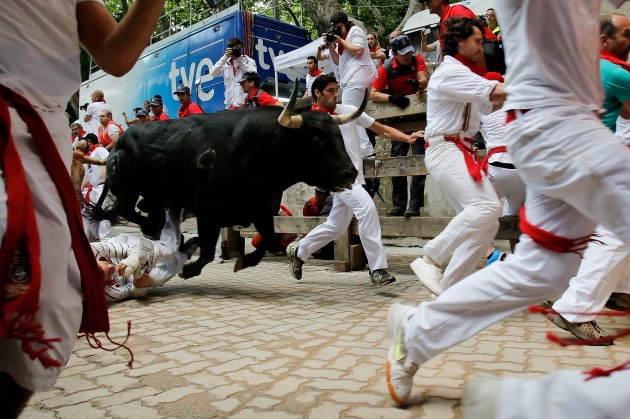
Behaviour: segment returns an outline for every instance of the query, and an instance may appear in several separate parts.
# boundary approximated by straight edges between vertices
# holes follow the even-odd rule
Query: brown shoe
[[[554,315],[548,315],[547,319],[560,328],[569,332],[581,340],[591,341],[611,337],[607,332],[597,325],[596,321],[592,321],[580,323],[571,323],[559,314]],[[610,340],[605,342],[594,342],[590,344],[593,346],[608,346],[614,344],[614,341]]]

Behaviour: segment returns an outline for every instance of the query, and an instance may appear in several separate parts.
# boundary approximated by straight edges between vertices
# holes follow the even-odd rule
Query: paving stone
[[[140,401],[136,401],[121,405],[111,406],[109,410],[110,416],[123,419],[135,419],[139,418],[148,419],[161,419],[161,415],[157,411],[155,408],[151,408],[143,406]]]
[[[178,400],[187,395],[204,391],[205,390],[193,385],[191,385],[186,387],[174,388],[160,393],[153,396],[146,396],[141,399],[146,405],[151,406],[156,406],[161,403],[167,403],[172,402]]]

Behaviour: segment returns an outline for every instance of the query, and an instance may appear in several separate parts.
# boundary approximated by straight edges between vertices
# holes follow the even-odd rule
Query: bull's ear
[[[289,101],[287,105],[283,110],[278,119],[278,123],[282,126],[296,129],[302,127],[303,120],[300,115],[293,115],[297,98],[298,82],[297,77],[294,83],[294,87]]]

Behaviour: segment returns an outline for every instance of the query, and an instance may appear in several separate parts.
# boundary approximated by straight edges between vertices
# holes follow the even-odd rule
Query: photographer
[[[390,44],[393,57],[386,60],[384,64],[379,68],[377,77],[372,86],[370,97],[372,101],[384,103],[390,102],[403,109],[409,105],[410,101],[405,95],[415,94],[419,97],[421,93],[427,86],[428,82],[427,67],[421,54],[416,54],[408,35],[399,35],[390,40]],[[386,215],[391,216],[404,216],[408,218],[420,215],[420,208],[424,206],[424,194],[425,176],[413,176],[409,196],[409,205],[407,209],[407,176],[392,177],[392,208]],[[410,148],[410,143],[392,142],[391,157],[406,156]],[[419,141],[411,146],[412,155],[424,155],[424,141]]]
[[[210,76],[223,76],[225,87],[225,105],[226,109],[236,109],[244,107],[247,95],[243,92],[237,80],[241,79],[244,73],[251,72],[257,72],[257,67],[255,61],[243,53],[243,44],[241,40],[237,38],[231,38],[228,42],[228,47],[226,48],[224,56],[221,57],[212,68],[210,72]]]
[[[322,37],[328,51],[328,55],[320,54],[322,58],[330,58],[334,64],[339,65],[340,84],[343,89],[342,104],[360,106],[366,90],[370,88],[376,76],[376,68],[373,64],[365,32],[348,19],[348,15],[340,11],[332,14],[330,20],[332,29]],[[357,125],[360,138],[362,155],[367,157],[375,155],[374,149],[364,128]]]
[[[99,118],[100,113],[106,110],[111,112],[111,107],[105,102],[104,95],[103,91],[99,90],[95,90],[91,96],[92,103],[88,105],[85,109],[86,114],[83,120],[86,124],[85,129],[87,133],[91,133],[98,134],[98,129],[100,125]],[[84,109],[85,105],[80,108],[80,109]]]

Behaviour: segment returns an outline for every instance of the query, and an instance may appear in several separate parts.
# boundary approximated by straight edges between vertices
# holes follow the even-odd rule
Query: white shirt
[[[354,183],[365,184],[365,180],[363,172],[363,156],[361,150],[360,140],[357,129],[357,125],[367,128],[373,124],[375,119],[363,112],[358,118],[351,122],[339,126],[344,142],[345,149],[358,172],[358,175]],[[357,107],[350,105],[337,104],[335,111],[338,114],[348,114],[356,111]]]
[[[500,109],[487,115],[480,114],[479,116],[484,134],[484,138],[486,143],[486,147],[488,151],[494,148],[506,145],[505,131],[506,113],[505,109]],[[487,160],[491,163],[497,161],[505,163],[513,163],[508,153],[495,153]]]
[[[89,164],[84,164],[85,170],[85,175],[89,183],[93,186],[97,186],[105,181],[105,166],[101,166]],[[109,154],[108,150],[101,146],[96,148],[90,153],[90,157],[98,159],[107,159]]]
[[[0,84],[4,85],[26,97],[34,105],[47,108],[61,108],[65,110],[68,99],[77,91],[81,83],[80,64],[80,52],[76,13],[77,4],[84,1],[96,1],[103,4],[103,0],[40,0],[18,1],[2,0],[0,4]]]
[[[546,0],[511,0],[495,2],[496,12],[500,17],[502,38],[506,52],[506,61],[510,78],[506,85],[507,99],[504,109],[528,109],[550,106],[585,106],[590,110],[598,110],[603,102],[604,96],[599,73],[599,19],[601,0],[550,1]],[[621,0],[611,0],[615,4],[622,4]]]
[[[360,57],[350,54],[346,49],[339,57],[339,71],[341,78],[341,85],[345,88],[362,88],[366,83],[370,83],[376,78],[377,72],[371,58],[365,32],[359,27],[355,25],[351,27],[347,34],[346,41],[352,44],[364,48],[364,53]]]
[[[317,77],[322,74],[326,74],[322,71],[321,73],[316,76],[311,76],[311,74],[307,72],[307,73],[305,77],[306,83],[306,87],[307,97],[310,96],[311,96],[311,90],[312,84]]]
[[[427,125],[425,131],[425,136],[430,142],[430,137],[445,135],[456,135],[462,130],[464,119],[464,112],[467,103],[471,103],[471,113],[468,131],[464,133],[466,137],[474,137],[480,126],[479,113],[489,113],[492,109],[492,104],[489,99],[490,94],[498,82],[487,80],[473,72],[461,62],[450,56],[445,56],[443,63],[436,69],[429,80],[427,94]]]
[[[111,111],[110,105],[104,102],[93,102],[88,105],[86,110],[86,114],[91,116],[90,120],[87,122],[85,127],[86,133],[93,133],[98,135],[98,129],[100,125],[100,120],[99,116],[102,111],[106,110]]]
[[[237,82],[244,73],[249,72],[257,72],[257,67],[255,61],[250,57],[243,55],[234,60],[234,66],[232,66],[232,61],[224,54],[219,61],[215,63],[210,72],[210,76],[224,76],[225,96],[224,102],[226,109],[232,106],[241,107],[245,105],[247,95]],[[236,69],[236,75],[234,72]]]

